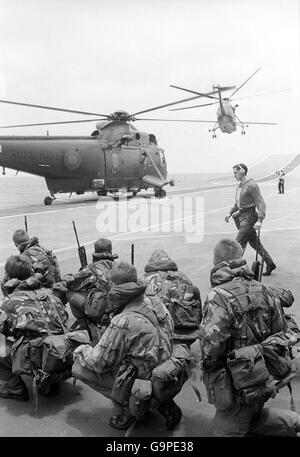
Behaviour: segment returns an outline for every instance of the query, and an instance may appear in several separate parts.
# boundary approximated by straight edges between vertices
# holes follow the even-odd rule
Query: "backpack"
[[[227,367],[231,375],[236,398],[240,404],[245,405],[263,403],[275,395],[283,387],[287,385],[291,394],[291,409],[294,410],[294,401],[292,397],[290,382],[295,373],[295,367],[291,357],[290,347],[296,342],[289,331],[284,331],[271,335],[265,322],[270,321],[269,307],[265,302],[263,294],[263,286],[255,281],[249,282],[247,286],[239,281],[232,281],[226,284],[222,284],[222,288],[229,293],[232,307],[235,317],[241,325],[241,336],[239,340],[235,338],[235,350],[229,351],[227,361]]]
[[[195,288],[190,280],[183,274],[177,271],[160,271],[151,277],[146,289],[145,294],[149,296],[153,296],[157,295],[163,302],[168,309],[174,322],[175,329],[190,331],[197,329],[198,331],[202,316],[201,298],[195,298]]]
[[[237,332],[239,336],[233,335],[234,341],[233,348],[237,349],[254,344],[260,343],[269,336],[270,332],[269,328],[269,324],[271,317],[269,306],[266,302],[268,296],[263,294],[263,285],[255,280],[246,281],[240,278],[235,279],[214,288],[215,293],[222,292],[218,295],[224,302],[224,294],[230,303],[236,321],[235,328],[240,328],[242,332]],[[232,348],[228,347],[228,353]]]
[[[62,319],[67,315],[61,313],[62,310],[57,309],[58,303],[54,297],[45,293],[43,289],[32,291],[25,291],[29,295],[27,303],[21,307],[32,315],[35,307],[39,312],[32,316],[33,320],[32,329],[27,325],[26,329],[33,331],[37,334],[39,329],[39,338],[31,338],[27,335],[23,335],[13,343],[11,352],[12,370],[12,375],[28,375],[33,377],[33,394],[35,401],[35,411],[37,411],[38,394],[37,387],[44,387],[49,384],[58,382],[71,376],[71,368],[73,361],[73,355],[72,346],[68,338],[65,334],[67,328]],[[34,307],[26,307],[29,303],[33,303]],[[35,321],[38,317],[39,321]]]
[[[92,272],[97,280],[97,286],[93,290],[89,292],[86,300],[85,309],[85,314],[96,323],[101,325],[104,314],[107,314],[107,299],[108,293],[110,289],[110,283],[104,279],[104,275],[101,270],[102,277],[99,276],[97,269],[94,265],[89,265],[88,267]]]
[[[47,332],[47,324],[52,333],[60,333],[64,330],[62,326],[67,321],[68,315],[60,300],[47,289],[42,288],[35,290],[16,290],[5,299],[2,305],[3,310],[8,313],[11,327],[10,334],[16,338],[20,338],[20,333],[31,338],[39,337]]]
[[[86,267],[73,277],[67,287],[71,291],[79,292],[88,294],[87,293],[92,290],[102,290],[103,282],[110,284],[109,280],[106,277],[106,270],[110,269],[112,265],[112,262],[103,260],[87,265]]]
[[[60,281],[60,273],[56,257],[51,251],[43,248],[39,245],[33,245],[22,253],[31,260],[34,271],[39,273],[43,276],[42,282],[44,286],[51,287],[55,282]]]

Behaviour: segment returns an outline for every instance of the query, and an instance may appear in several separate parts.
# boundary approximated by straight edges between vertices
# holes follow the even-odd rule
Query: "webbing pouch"
[[[179,359],[172,357],[158,366],[153,369],[151,378],[152,384],[152,390],[154,397],[160,401],[160,402],[164,402],[171,399],[179,393],[183,385],[188,378],[188,371],[186,365],[185,359]]]
[[[135,379],[131,390],[131,394],[129,400],[129,410],[132,415],[138,418],[143,416],[147,409],[148,404],[152,393],[152,385],[150,380]]]
[[[250,405],[256,405],[258,409],[272,396],[274,392],[274,388],[267,386],[264,384],[260,384],[245,388],[235,392],[236,399],[239,404],[243,406]]]
[[[111,394],[111,398],[118,403],[122,405],[127,404],[130,397],[133,384],[135,380],[136,374],[136,368],[132,365],[127,363],[123,363],[125,364],[121,365],[117,373],[113,386]]]
[[[234,393],[232,384],[232,380],[229,372],[225,368],[221,368],[211,372],[205,372],[203,379],[203,381],[206,387],[207,397],[209,403],[214,404],[217,410],[224,410],[229,408],[234,405]]]
[[[73,359],[72,346],[67,336],[63,335],[52,335],[45,338],[43,342],[42,365],[42,370],[49,373],[63,371],[69,367],[73,364]]]
[[[102,317],[104,314],[107,308],[107,292],[92,290],[88,295],[85,306],[85,314],[90,318],[100,323],[101,323]]]
[[[29,352],[32,368],[33,370],[38,369],[40,369],[42,365],[42,353],[43,349],[42,346],[44,339],[44,337],[40,337],[29,341]]]
[[[23,337],[19,338],[12,346],[11,356],[12,364],[12,375],[31,375],[32,371],[31,364],[29,348],[29,342],[23,342]]]
[[[232,351],[227,359],[227,366],[232,378],[234,387],[237,390],[247,388],[256,385],[265,383],[269,377],[269,373],[266,366],[262,351],[261,345],[257,344],[257,345],[248,346]]]

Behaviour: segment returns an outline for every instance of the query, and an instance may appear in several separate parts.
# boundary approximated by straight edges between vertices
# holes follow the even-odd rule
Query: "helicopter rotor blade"
[[[276,91],[267,92],[259,94],[255,94],[247,96],[231,99],[231,101],[240,100],[249,98],[261,96],[274,94],[275,93],[279,93],[284,92],[292,90],[288,88],[286,89],[284,89]]]
[[[220,102],[212,102],[210,103],[198,105],[195,105],[187,107],[181,108],[170,109],[169,111],[174,111],[185,110],[193,108],[201,107],[206,106],[217,104]]]
[[[4,126],[0,126],[0,129],[10,128],[25,127],[40,126],[49,125],[68,124],[79,123],[90,122],[99,121],[103,121],[103,119],[92,119],[86,120],[80,120],[66,121],[50,122],[38,123],[26,124],[10,125]]]
[[[230,95],[229,99],[231,99],[232,96],[246,84],[257,72],[261,70],[261,68],[258,68],[255,72],[248,77],[236,90]]]
[[[218,97],[215,97],[209,94],[216,93],[218,93],[218,91],[217,91],[210,93],[202,93],[191,90],[177,86],[173,85],[168,86],[170,87],[182,90],[188,92],[200,95],[203,97],[205,97],[213,99],[218,99]]]
[[[101,113],[88,112],[76,110],[66,109],[62,108],[52,107],[44,105],[31,104],[22,102],[11,101],[5,100],[0,100],[0,104],[1,103],[24,106],[51,110],[65,112],[78,114],[91,115],[97,116],[108,117],[108,115],[100,114]]]
[[[168,119],[150,118],[136,118],[136,120],[147,121],[156,121],[175,122],[191,122],[210,123],[214,123],[217,121],[213,120],[199,120],[191,119],[187,120],[181,119]]]
[[[198,95],[196,96],[180,100],[155,107],[151,108],[141,111],[135,113],[131,115],[130,116],[130,117],[134,117],[136,115],[142,114],[148,112],[162,108],[175,105],[181,103],[199,98],[203,97],[201,96],[203,95]],[[209,93],[208,95],[216,93],[216,91]]]
[[[241,121],[237,122],[237,124],[241,125],[245,124],[243,125],[249,124],[254,125],[258,124],[257,125],[261,124],[262,125],[278,125],[278,123],[268,122],[254,122]]]

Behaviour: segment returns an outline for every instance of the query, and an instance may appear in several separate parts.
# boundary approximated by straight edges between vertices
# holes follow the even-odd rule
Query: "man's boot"
[[[264,274],[263,272],[263,276],[270,276],[272,271],[276,269],[276,265],[273,263],[271,264],[266,266],[266,270]]]
[[[163,402],[158,409],[158,410],[166,420],[166,429],[168,430],[172,430],[180,421],[182,417],[182,413],[180,408],[179,407],[174,401],[174,400]]]
[[[0,385],[0,397],[3,398],[8,398],[17,400],[22,401],[26,401],[29,399],[28,392],[26,385],[20,376],[12,376],[8,381],[4,382]]]
[[[123,406],[122,409],[121,413],[118,415],[114,415],[110,418],[109,423],[110,426],[117,429],[121,430],[125,430],[129,428],[129,426],[135,422],[136,422],[137,418],[134,416],[130,414],[129,409],[127,406]]]

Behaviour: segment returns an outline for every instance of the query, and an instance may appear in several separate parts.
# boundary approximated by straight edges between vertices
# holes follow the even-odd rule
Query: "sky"
[[[299,152],[300,52],[300,17],[298,0],[176,0],[25,0],[0,0],[0,98],[10,100],[109,114],[120,109],[132,113],[188,97],[187,93],[168,87],[172,84],[203,92],[210,92],[214,84],[240,86],[256,69],[262,68],[236,95],[238,102],[237,115],[243,122],[278,122],[276,126],[251,125],[243,136],[239,131],[229,134],[218,132],[215,140],[208,131],[214,124],[136,121],[134,126],[143,131],[155,134],[165,151],[170,173],[228,172],[236,162],[251,164],[271,154],[295,154]],[[59,113],[31,108],[0,104],[0,125],[82,119],[82,115]],[[50,135],[89,135],[95,128],[95,122],[59,126],[19,128],[1,130],[0,134],[43,135],[49,130]],[[166,108],[145,114],[141,117],[155,118],[216,120],[217,105],[172,113]],[[202,104],[210,100],[198,99]],[[248,96],[264,94],[254,98]]]

